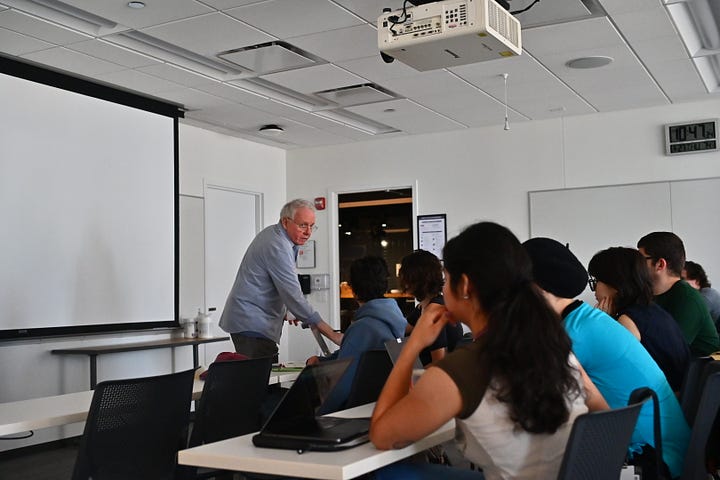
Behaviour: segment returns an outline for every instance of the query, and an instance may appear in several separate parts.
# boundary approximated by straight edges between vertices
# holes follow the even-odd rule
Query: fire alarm
[[[325,197],[318,197],[314,199],[314,204],[316,209],[319,210],[324,210],[326,207],[326,201]]]

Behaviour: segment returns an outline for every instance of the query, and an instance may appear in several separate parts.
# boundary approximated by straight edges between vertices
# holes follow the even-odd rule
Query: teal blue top
[[[690,431],[678,402],[662,371],[642,345],[630,332],[604,312],[576,300],[563,312],[564,326],[572,342],[574,354],[612,409],[627,405],[630,394],[635,388],[648,387],[655,391],[660,401],[663,458],[673,477],[678,477],[682,472],[685,455],[689,441]],[[654,445],[653,409],[650,401],[642,408],[631,442],[629,453],[638,452],[643,444]]]

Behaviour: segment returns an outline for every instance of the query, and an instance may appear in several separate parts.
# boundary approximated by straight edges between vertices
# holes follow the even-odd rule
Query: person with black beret
[[[672,478],[679,477],[683,470],[683,463],[689,440],[690,431],[678,402],[663,372],[638,340],[626,329],[603,311],[592,307],[575,298],[583,292],[589,280],[587,271],[568,247],[551,238],[533,238],[523,244],[532,261],[534,281],[549,304],[560,316],[571,341],[574,354],[612,409],[625,406],[632,391],[640,387],[648,387],[655,391],[660,401],[663,460]],[[648,404],[640,413],[628,452],[632,463],[643,465],[643,478],[655,478],[653,408]]]

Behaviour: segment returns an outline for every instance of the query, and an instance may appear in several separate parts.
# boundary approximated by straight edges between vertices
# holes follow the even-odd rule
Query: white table
[[[293,450],[272,449],[255,447],[252,443],[252,434],[242,436],[179,451],[179,464],[218,469],[332,480],[340,480],[351,479],[408,457],[453,438],[455,421],[453,420],[421,440],[402,449],[382,451],[377,449],[370,443],[365,444],[345,450],[333,452],[315,452],[311,451],[300,454]],[[333,414],[333,416],[360,417],[369,417],[375,404],[369,404]]]
[[[0,403],[0,436],[10,435],[28,431],[86,421],[94,390],[73,393],[4,403]],[[294,381],[300,372],[271,372],[269,384],[289,382]],[[192,397],[194,401],[199,399],[202,393],[204,382],[198,379],[194,380]]]

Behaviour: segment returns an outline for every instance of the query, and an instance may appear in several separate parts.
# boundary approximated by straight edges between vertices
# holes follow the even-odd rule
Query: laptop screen
[[[351,357],[339,360],[325,361],[315,365],[307,366],[303,369],[289,390],[279,403],[262,430],[269,432],[284,430],[288,424],[296,424],[302,421],[314,421],[318,410],[328,396],[352,361]]]

